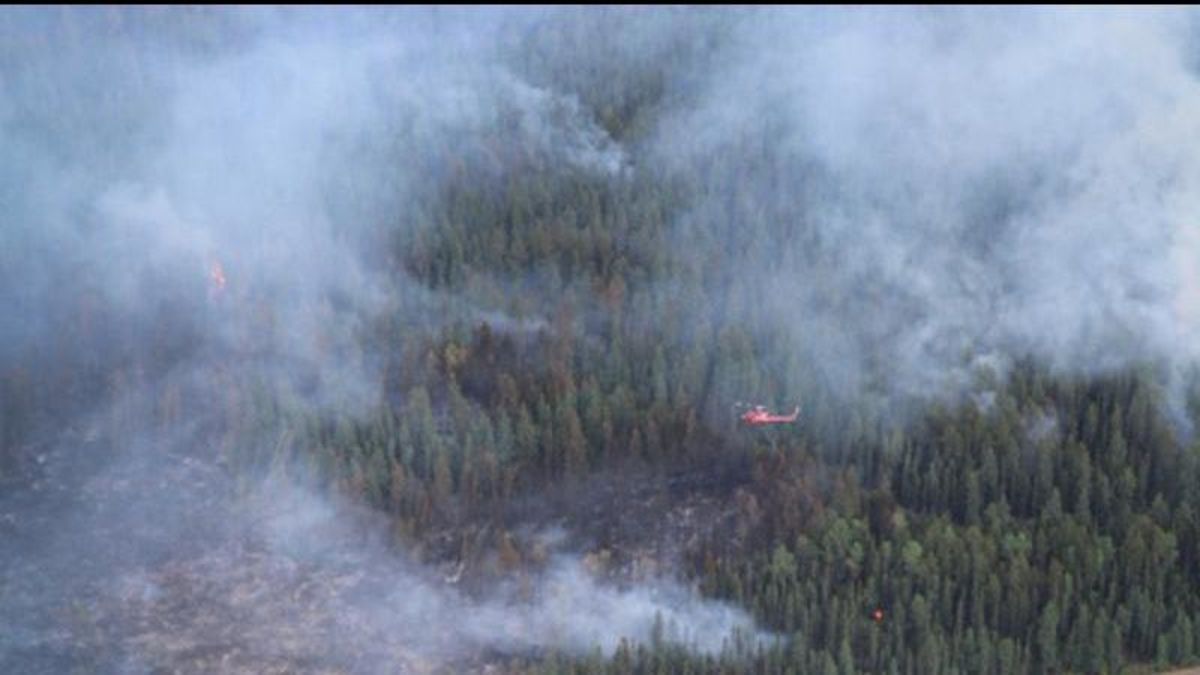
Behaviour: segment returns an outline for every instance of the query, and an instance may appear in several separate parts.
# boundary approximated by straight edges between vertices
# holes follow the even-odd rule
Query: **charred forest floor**
[[[335,506],[336,518],[324,511],[307,514],[303,496],[256,493],[207,451],[173,452],[168,442],[118,448],[89,433],[66,430],[54,442],[21,448],[0,485],[0,671],[30,673],[111,672],[343,673],[372,672],[502,672],[541,657],[539,648],[496,649],[483,645],[465,651],[435,630],[419,635],[396,630],[396,620],[371,599],[396,594],[396,586],[417,582],[437,597],[475,598],[539,572],[556,553],[577,555],[596,582],[618,586],[663,578],[681,578],[688,554],[703,540],[734,538],[738,499],[751,479],[746,457],[699,463],[672,470],[633,465],[592,474],[515,500],[487,516],[464,517],[419,539],[419,551],[401,550],[387,536],[386,519],[354,505]],[[305,529],[302,545],[293,541],[293,529]]]

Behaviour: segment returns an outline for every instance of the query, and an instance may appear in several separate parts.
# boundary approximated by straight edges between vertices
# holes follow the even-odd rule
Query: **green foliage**
[[[874,408],[833,394],[811,358],[795,354],[755,287],[731,272],[755,268],[763,276],[803,261],[815,279],[838,264],[837,256],[823,256],[817,230],[735,190],[726,205],[695,213],[698,195],[731,193],[722,170],[710,164],[672,172],[648,162],[616,174],[518,161],[497,176],[466,169],[448,178],[437,194],[384,225],[391,260],[425,292],[452,295],[458,304],[438,321],[413,319],[401,308],[372,327],[360,348],[380,357],[381,407],[350,419],[271,397],[250,375],[229,374],[213,407],[223,424],[219,446],[235,472],[279,471],[361,500],[392,518],[401,537],[419,539],[460,518],[489,518],[517,497],[615,466],[703,466],[715,455],[751,464],[736,527],[737,545],[715,540],[700,544],[687,571],[708,594],[742,606],[781,639],[768,646],[737,645],[719,656],[696,655],[662,639],[584,658],[547,656],[542,671],[584,673],[1118,672],[1124,663],[1186,664],[1200,658],[1200,457],[1171,433],[1153,376],[1138,369],[1087,377],[1056,376],[1032,361],[1019,362],[1007,376],[980,375],[996,398],[986,410],[971,404],[940,406],[892,425]],[[703,59],[703,40],[676,46],[659,61],[608,68],[619,40],[568,64],[536,57],[554,36],[534,32],[534,47],[515,66],[532,79],[574,92],[598,124],[617,139],[635,144],[671,97],[668,73],[683,59]],[[167,369],[167,359],[122,353],[117,357],[51,367],[38,379],[22,367],[0,371],[0,477],[7,475],[10,452],[30,435],[41,413],[134,389],[132,373]],[[746,397],[778,404],[804,398],[804,424],[767,434],[736,429],[730,405]],[[737,151],[749,172],[771,175],[773,158],[758,142]],[[1200,419],[1200,376],[1192,373],[1188,412]],[[158,422],[169,426],[178,414],[165,391]],[[83,298],[74,313],[101,315]],[[834,315],[853,304],[828,297]],[[171,353],[170,343],[143,353]],[[809,245],[777,247],[781,239]]]

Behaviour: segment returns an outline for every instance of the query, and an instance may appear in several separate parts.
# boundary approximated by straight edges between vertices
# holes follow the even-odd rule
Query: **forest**
[[[289,659],[286,648],[246,672],[769,673],[1124,673],[1200,664],[1200,361],[1200,239],[1188,209],[1200,191],[1200,164],[1179,147],[1196,129],[1200,93],[1194,36],[1172,30],[1180,15],[1099,10],[621,8],[272,10],[79,8],[1,10],[0,203],[8,204],[0,263],[0,542],[1,630],[32,607],[68,641],[15,630],[0,642],[0,669],[16,672],[234,672],[192,652],[129,657],[143,642],[98,632],[109,571],[78,586],[94,608],[24,590],[16,571],[64,554],[47,536],[88,498],[105,469],[135,460],[211,467],[233,523],[262,484],[283,481],[358,515],[344,528],[423,569],[451,569],[465,603],[552,572],[536,531],[557,525],[596,583],[630,589],[664,574],[709,601],[745,612],[750,625],[709,641],[659,615],[649,633],[623,636],[613,649],[536,639],[524,647],[486,646],[421,666],[338,655],[323,663]],[[737,404],[801,411],[797,423],[758,428],[738,424]],[[148,578],[192,555],[170,547],[135,562]],[[158,474],[136,474],[119,498],[136,504]],[[168,497],[154,496],[143,514],[115,526],[135,533]],[[38,485],[75,485],[52,498]]]

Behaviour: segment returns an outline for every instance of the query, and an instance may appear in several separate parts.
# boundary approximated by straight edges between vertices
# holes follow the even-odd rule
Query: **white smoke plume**
[[[791,346],[835,388],[850,396],[881,388],[886,396],[937,396],[965,387],[978,360],[1033,355],[1061,369],[1093,373],[1145,361],[1181,365],[1197,357],[1196,268],[1200,263],[1195,208],[1200,189],[1200,162],[1191,148],[1200,136],[1200,87],[1192,10],[895,8],[771,9],[731,16],[730,38],[706,78],[690,91],[694,102],[662,120],[657,135],[659,156],[686,171],[704,162],[719,167],[707,195],[678,225],[681,239],[714,229],[728,240],[729,251],[756,245],[775,249],[732,271],[734,307],[765,301],[760,325],[781,327],[793,337]],[[741,243],[742,219],[768,221],[769,243]]]
[[[571,551],[560,552],[526,592],[480,598],[459,593],[401,555],[351,541],[347,525],[310,494],[275,495],[274,512],[224,486],[227,444],[206,427],[215,408],[247,404],[220,398],[221,381],[236,376],[260,380],[276,398],[348,415],[371,413],[380,403],[378,357],[387,348],[366,338],[373,321],[387,314],[426,328],[454,318],[447,306],[471,316],[507,318],[500,310],[434,296],[408,279],[377,232],[409,234],[431,226],[428,207],[445,177],[465,168],[484,181],[524,163],[609,175],[622,172],[628,157],[571,95],[523,81],[498,58],[498,33],[538,13],[440,10],[62,10],[16,8],[0,11],[0,71],[7,96],[0,97],[0,193],[9,221],[0,231],[0,297],[7,309],[0,341],[4,368],[80,368],[120,364],[67,419],[57,419],[30,473],[40,478],[0,495],[1,536],[15,545],[0,549],[0,665],[25,672],[179,669],[197,671],[417,672],[487,652],[612,650],[621,638],[649,641],[659,618],[668,635],[700,650],[715,651],[733,628],[754,629],[745,614],[701,598],[673,581],[618,590],[589,577]],[[536,331],[546,324],[537,317],[500,320],[499,330]]]

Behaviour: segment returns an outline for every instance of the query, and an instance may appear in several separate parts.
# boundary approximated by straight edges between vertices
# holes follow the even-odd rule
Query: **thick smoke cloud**
[[[482,181],[524,164],[614,175],[624,170],[628,158],[573,97],[520,79],[498,57],[500,32],[536,18],[539,12],[224,10],[200,13],[12,10],[0,13],[4,97],[0,97],[0,191],[7,217],[0,249],[1,356],[5,372],[96,371],[91,390],[62,395],[82,402],[38,437],[29,483],[0,496],[5,538],[17,544],[0,554],[0,662],[25,671],[191,669],[195,671],[348,668],[356,672],[420,671],[483,651],[612,650],[620,639],[649,640],[658,616],[692,647],[714,652],[733,627],[753,628],[747,616],[670,582],[616,590],[591,578],[570,551],[559,551],[526,593],[480,598],[459,593],[404,556],[348,539],[349,526],[308,493],[246,497],[226,487],[220,408],[245,404],[225,398],[224,381],[255,381],[280,399],[346,415],[370,414],[380,403],[380,355],[397,346],[371,344],[371,323],[386,315],[432,330],[458,312],[506,320],[496,309],[432,293],[407,277],[379,232],[410,234],[432,225],[426,218],[445,178],[464,168]],[[512,319],[512,330],[537,330],[541,319]]]
[[[214,468],[193,458],[222,452],[206,427],[224,378],[250,378],[305,407],[362,415],[380,404],[379,358],[397,345],[372,344],[371,326],[383,317],[430,329],[464,314],[513,332],[539,332],[544,318],[507,318],[498,307],[430,292],[406,276],[384,231],[403,237],[433,226],[431,205],[450,176],[499,181],[512,169],[562,167],[623,180],[682,176],[696,187],[676,224],[671,256],[717,255],[709,282],[726,297],[687,310],[721,313],[698,325],[745,325],[771,347],[792,392],[821,387],[850,400],[873,396],[886,403],[962,391],[977,370],[1030,354],[1065,371],[1090,373],[1150,361],[1173,371],[1195,360],[1200,332],[1200,160],[1192,148],[1200,133],[1194,13],[1188,10],[948,9],[569,10],[145,10],[13,8],[0,13],[0,260],[0,366],[7,385],[39,372],[65,402],[40,414],[58,439],[34,455],[36,482],[0,497],[0,533],[19,545],[0,548],[0,653],[55,673],[80,662],[71,640],[120,646],[100,659],[139,671],[205,655],[232,637],[170,608],[198,604],[262,629],[246,644],[279,646],[242,664],[254,672],[303,657],[367,671],[375,664],[456,658],[460,649],[611,648],[620,635],[646,640],[657,613],[706,651],[747,618],[671,584],[618,590],[591,581],[569,550],[554,556],[523,601],[459,594],[394,554],[325,536],[346,529],[311,496],[279,498],[291,511],[272,516],[215,487]],[[617,142],[594,114],[616,77],[646,77],[662,94]],[[550,24],[540,57],[585,85],[568,92],[510,67],[529,25]],[[288,623],[296,611],[314,608],[315,624]],[[163,635],[147,627],[174,616]],[[97,585],[116,577],[115,597]],[[57,613],[75,607],[75,624]]]
[[[856,9],[766,10],[734,16],[731,38],[689,104],[660,123],[657,141],[660,157],[684,170],[706,162],[720,167],[710,195],[679,223],[680,237],[693,238],[698,230],[725,231],[730,251],[744,248],[741,221],[770,221],[778,254],[751,256],[752,265],[733,272],[735,305],[766,301],[764,325],[785,329],[803,360],[815,364],[828,385],[852,398],[873,390],[885,396],[939,396],[968,385],[973,369],[1001,365],[1014,356],[1032,355],[1062,369],[1091,373],[1152,360],[1180,366],[1196,357],[1198,236],[1195,218],[1200,170],[1192,145],[1200,136],[1200,83],[1196,79],[1192,12],[1059,9]]]
[[[4,27],[14,38],[6,60],[6,82],[13,95],[0,111],[9,174],[4,182],[11,223],[5,232],[5,299],[20,310],[20,320],[5,322],[4,350],[19,361],[89,308],[89,293],[124,325],[164,322],[190,324],[192,340],[257,358],[256,368],[278,389],[351,412],[364,410],[378,399],[378,385],[360,347],[371,322],[386,313],[426,313],[416,323],[432,326],[457,300],[435,297],[404,278],[400,262],[388,256],[396,240],[378,240],[381,231],[403,236],[431,226],[430,206],[445,178],[466,167],[486,181],[521,161],[605,173],[620,171],[624,154],[571,98],[522,81],[500,61],[499,32],[538,14],[412,10],[388,11],[216,10],[211,18],[217,44],[198,51],[166,39],[150,13],[115,14],[133,26],[114,31],[107,13],[81,10],[60,23],[79,28],[80,39],[35,25],[48,18],[36,11],[12,10]],[[227,286],[216,294],[209,279],[218,264]],[[180,14],[184,33],[202,22]]]

